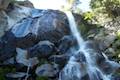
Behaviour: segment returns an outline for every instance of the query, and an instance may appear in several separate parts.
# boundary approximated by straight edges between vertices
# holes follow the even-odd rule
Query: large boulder
[[[16,52],[16,48],[27,49],[29,48],[34,49],[30,47],[34,47],[32,46],[36,47],[37,46],[38,48],[42,45],[39,45],[39,42],[42,41],[47,40],[56,45],[57,44],[59,43],[60,39],[61,39],[66,35],[70,35],[70,31],[66,15],[62,12],[57,10],[45,10],[31,9],[30,12],[31,14],[27,17],[21,17],[23,18],[19,17],[23,20],[18,21],[14,26],[9,28],[8,31],[7,30],[5,34],[1,39],[3,45],[4,43],[3,49],[0,53],[2,56],[4,52],[4,59],[1,60],[4,60],[6,56],[6,58],[10,57],[9,58],[13,56]],[[26,7],[25,9],[28,10],[28,14],[29,12],[28,7],[27,9]],[[9,22],[12,26],[14,24],[11,24],[13,22]],[[11,13],[8,15],[12,15]],[[8,56],[6,55],[11,54]],[[22,6],[21,8],[23,8]],[[38,46],[36,45],[38,44]],[[19,11],[19,8],[18,9]],[[14,11],[13,12],[14,14]],[[50,53],[51,55],[51,52]]]
[[[40,41],[47,40],[48,40],[53,43],[57,43],[59,39],[60,40],[64,35],[70,34],[69,27],[67,21],[67,19],[64,13],[59,11],[49,10],[34,10],[31,12],[32,16],[30,17],[24,18],[24,19],[20,21],[12,27],[9,31],[9,33],[6,33],[7,36],[12,35],[15,37],[15,42],[13,43],[15,43],[17,47],[23,48],[27,48],[32,46]],[[11,40],[12,38],[7,39],[9,40],[9,39]]]

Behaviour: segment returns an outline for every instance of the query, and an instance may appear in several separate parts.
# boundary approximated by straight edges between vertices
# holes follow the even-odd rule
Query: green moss
[[[5,80],[5,75],[10,72],[15,72],[16,71],[15,68],[8,68],[4,67],[6,68],[0,68],[0,80]]]
[[[46,77],[37,77],[37,79],[35,80],[48,80],[48,78]]]

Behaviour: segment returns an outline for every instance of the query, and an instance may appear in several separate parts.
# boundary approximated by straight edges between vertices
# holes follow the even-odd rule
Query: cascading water
[[[70,11],[66,11],[65,13],[68,19],[70,28],[73,36],[76,37],[78,43],[79,49],[75,51],[74,52],[73,56],[71,56],[67,64],[61,72],[59,76],[59,80],[111,80],[111,75],[107,75],[104,73],[102,71],[96,64],[96,60],[93,56],[95,52],[94,49],[91,49],[87,48],[87,41],[84,41],[83,38],[82,38],[80,33],[78,32],[74,17],[73,16],[71,12]]]

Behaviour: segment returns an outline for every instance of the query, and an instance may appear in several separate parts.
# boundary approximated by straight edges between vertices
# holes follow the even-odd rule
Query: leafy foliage
[[[117,17],[117,16],[120,16],[120,0],[91,0],[91,2],[90,5],[92,9],[101,9],[103,13],[106,13],[109,14],[109,16],[111,16],[111,17]],[[102,9],[101,8],[102,8]]]
[[[94,16],[94,13],[92,12],[87,12],[83,14],[85,20],[92,20]]]
[[[118,39],[120,40],[120,32],[119,29],[116,33]]]

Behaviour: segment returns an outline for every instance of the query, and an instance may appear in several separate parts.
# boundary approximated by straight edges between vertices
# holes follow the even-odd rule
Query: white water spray
[[[110,80],[110,76],[109,75],[105,75],[97,66],[95,60],[96,59],[92,56],[90,55],[94,55],[90,53],[95,53],[93,49],[86,48],[87,44],[86,43],[83,39],[80,33],[78,32],[77,25],[76,25],[74,17],[70,11],[68,11],[66,12],[65,13],[68,19],[70,28],[73,36],[76,37],[78,43],[79,49],[80,50],[74,51],[73,57],[72,55],[69,60],[67,65],[66,65],[61,73],[60,72],[59,80],[83,80],[83,77],[87,75],[87,77],[90,77],[86,80]],[[86,60],[86,62],[82,61],[80,62],[76,60],[78,60],[75,56],[75,55],[79,56],[80,55],[84,55],[84,56]]]

